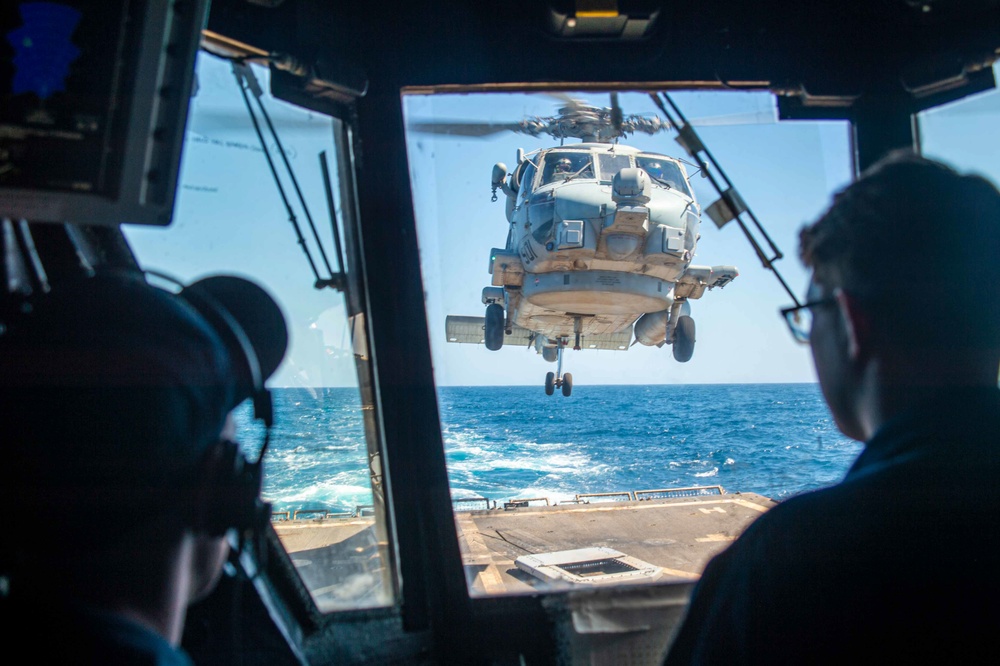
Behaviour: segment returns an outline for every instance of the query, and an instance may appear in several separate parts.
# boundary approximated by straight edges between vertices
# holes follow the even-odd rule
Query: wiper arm
[[[566,176],[563,180],[563,182],[568,182],[573,179],[581,175],[585,171],[587,171],[590,167],[589,163],[583,167],[579,170],[573,173]]]
[[[656,177],[651,175],[646,172],[650,177],[653,181],[669,189],[676,189],[676,187],[669,182],[661,178]]]

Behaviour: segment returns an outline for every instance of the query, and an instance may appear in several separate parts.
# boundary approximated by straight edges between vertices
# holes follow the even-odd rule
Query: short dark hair
[[[873,307],[875,323],[901,344],[954,344],[966,346],[1000,346],[1000,191],[982,176],[961,174],[943,163],[918,156],[910,151],[895,151],[871,166],[859,179],[836,194],[830,207],[817,221],[800,231],[800,252],[803,263],[813,269],[816,281],[829,288],[840,287]]]

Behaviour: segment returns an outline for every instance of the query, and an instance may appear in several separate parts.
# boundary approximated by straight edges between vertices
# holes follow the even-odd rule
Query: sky
[[[142,264],[188,280],[212,273],[235,273],[257,280],[277,298],[290,324],[291,348],[271,386],[356,385],[343,297],[335,291],[312,289],[314,278],[294,232],[227,63],[201,53],[197,89],[192,101],[173,224],[166,228],[127,227],[126,232]],[[558,140],[505,133],[481,139],[410,133],[407,146],[435,376],[438,385],[539,385],[553,367],[533,351],[507,346],[493,353],[483,346],[446,343],[443,325],[448,314],[482,315],[481,289],[489,284],[488,263],[490,248],[504,246],[507,230],[503,198],[490,202],[489,174],[497,161],[513,168],[518,147],[528,151],[556,145]],[[777,311],[791,302],[773,274],[763,268],[734,222],[719,230],[705,215],[693,264],[737,266],[741,275],[729,285],[690,303],[698,331],[694,357],[686,364],[675,362],[669,348],[635,346],[627,351],[567,350],[562,370],[573,373],[575,384],[743,383],[816,381],[807,348],[793,342]],[[699,135],[785,256],[776,265],[791,288],[801,295],[809,278],[797,259],[797,232],[824,211],[832,193],[851,181],[848,128],[844,122],[776,121],[775,100],[769,93],[727,92],[673,92],[673,99],[689,119],[754,116],[755,123],[699,127]],[[920,116],[924,153],[1000,181],[1000,144],[994,125],[1000,111],[1000,93],[990,91]],[[265,100],[333,268],[338,271],[319,163],[321,151],[336,175],[331,120],[270,98]],[[403,98],[407,121],[452,120],[514,122],[526,116],[554,116],[560,101],[546,94],[424,95]],[[622,142],[688,160],[669,132],[654,136],[636,135]],[[622,93],[619,98],[625,114],[657,113],[646,93]],[[281,177],[317,264],[323,266],[305,216],[287,175]],[[718,198],[707,180],[695,174],[690,180],[703,210]],[[591,92],[573,96],[607,106],[609,96]],[[266,89],[266,70],[256,71]]]

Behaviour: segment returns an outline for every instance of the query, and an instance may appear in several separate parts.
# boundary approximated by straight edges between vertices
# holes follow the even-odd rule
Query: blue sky
[[[189,280],[209,273],[234,272],[258,280],[277,297],[290,323],[293,347],[271,383],[275,386],[351,385],[355,383],[342,296],[330,290],[313,290],[313,277],[296,239],[227,64],[202,54],[199,65],[199,89],[193,99],[173,224],[166,229],[129,227],[126,231],[142,263]],[[407,144],[435,374],[439,385],[541,384],[544,373],[553,368],[532,351],[507,347],[494,353],[481,346],[449,344],[443,340],[446,314],[482,315],[481,288],[489,283],[487,268],[490,248],[504,245],[507,229],[502,200],[490,202],[489,176],[496,161],[514,166],[517,147],[527,151],[554,145],[554,140],[509,134],[480,139],[411,134]],[[669,350],[637,346],[626,352],[587,350],[567,353],[563,369],[573,373],[576,384],[814,382],[808,350],[792,342],[777,312],[790,301],[772,274],[762,268],[735,223],[719,230],[706,217],[694,263],[736,265],[742,275],[730,285],[691,303],[699,340],[691,362],[675,363]],[[777,265],[792,288],[802,293],[808,277],[796,258],[797,229],[821,213],[833,192],[850,181],[847,123],[795,121],[701,127],[698,132],[785,255]],[[991,91],[921,116],[924,153],[1000,181],[1000,144],[996,131],[1000,94]],[[332,133],[328,119],[268,98],[267,104],[335,269],[329,222],[317,156],[324,149],[334,170]],[[560,102],[547,95],[493,94],[405,97],[404,107],[408,120],[452,119],[514,121],[529,115],[553,115]],[[672,95],[688,118],[752,114],[774,118],[774,99],[766,93],[691,92]],[[670,132],[651,137],[637,134],[625,143],[687,159]],[[619,97],[625,113],[656,113],[646,94],[624,93]],[[707,180],[695,176],[691,181],[703,209],[717,198]],[[608,104],[608,95],[577,95],[600,106]],[[309,234],[304,211],[294,204],[304,233]],[[287,177],[283,177],[289,196],[295,196]],[[266,71],[257,72],[266,86]]]

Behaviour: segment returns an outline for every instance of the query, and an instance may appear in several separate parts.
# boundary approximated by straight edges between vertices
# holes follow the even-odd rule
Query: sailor
[[[17,643],[26,660],[81,664],[191,664],[180,646],[188,605],[208,594],[217,583],[229,550],[227,533],[270,519],[259,497],[259,468],[248,466],[235,444],[231,410],[253,393],[259,395],[263,382],[276,368],[287,347],[287,328],[278,306],[262,288],[236,277],[207,278],[175,294],[150,286],[139,272],[99,274],[54,285],[51,292],[0,312],[0,430],[3,434],[0,492],[2,503],[0,562],[0,620],[9,650]]]
[[[1000,347],[1000,193],[990,182],[906,152],[885,157],[838,194],[824,216],[801,232],[801,258],[813,272],[805,303],[784,312],[796,338],[810,345],[819,384],[837,426],[844,434],[865,444],[861,453],[840,484],[785,500],[753,523],[730,547],[710,562],[694,591],[686,617],[667,656],[666,664],[970,663],[995,650],[995,632],[1000,623],[1000,529],[1000,391],[997,387]]]

